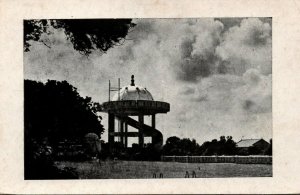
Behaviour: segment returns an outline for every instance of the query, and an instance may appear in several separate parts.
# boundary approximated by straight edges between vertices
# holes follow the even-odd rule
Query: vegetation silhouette
[[[94,133],[100,137],[104,130],[103,126],[101,123],[102,118],[97,115],[97,110],[98,104],[91,101],[91,97],[81,97],[77,91],[77,89],[65,81],[61,81],[48,80],[45,84],[37,81],[25,80],[24,85],[24,102],[25,152],[25,179],[33,179],[60,178],[60,174],[64,178],[68,177],[73,178],[75,174],[65,175],[68,173],[58,173],[53,164],[53,154],[58,148],[60,142],[70,142],[84,144],[85,140],[85,135],[89,133]]]
[[[217,139],[213,139],[213,140],[209,142],[209,141],[204,142],[201,146],[197,143],[195,139],[189,140],[191,139],[185,138],[181,139],[175,136],[172,136],[167,139],[162,151],[163,155],[171,155],[184,156],[191,155],[189,156],[200,155],[232,155],[236,154],[237,149],[236,147],[236,143],[233,141],[232,136],[227,136],[225,139],[225,136],[221,136],[219,142]]]
[[[88,56],[93,50],[99,50],[102,52],[106,52],[110,48],[116,45],[121,45],[125,39],[126,36],[131,28],[133,28],[136,24],[132,23],[132,19],[64,19],[55,19],[49,20],[44,19],[40,20],[24,20],[24,52],[30,51],[30,41],[38,41],[42,43],[46,46],[50,48],[52,46],[40,39],[43,33],[47,34],[51,34],[50,28],[61,29],[65,32],[67,39],[71,41],[75,50],[79,51],[80,53]]]

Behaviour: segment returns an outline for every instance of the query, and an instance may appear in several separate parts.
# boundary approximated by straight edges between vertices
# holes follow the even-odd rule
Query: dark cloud
[[[181,51],[181,55],[182,59],[190,58],[193,50],[193,45],[195,42],[195,36],[191,38],[188,38],[181,43],[181,48],[180,46]]]
[[[252,100],[246,100],[242,102],[242,106],[245,111],[251,113],[270,113],[272,110],[272,99],[270,95],[266,97],[263,97],[263,102],[256,102]]]
[[[222,23],[224,26],[224,31],[226,31],[230,28],[234,26],[239,26],[241,21],[242,21],[243,18],[238,18],[234,17],[236,18],[215,18],[215,20],[222,22]]]
[[[201,96],[191,99],[195,102],[202,102],[209,101],[209,100],[207,96]]]
[[[221,39],[220,34],[224,26],[218,21],[207,19],[200,23],[194,22],[190,23],[186,27],[191,34],[188,34],[188,36],[181,40],[180,49],[180,57],[175,64],[175,65],[179,67],[177,74],[177,78],[184,81],[192,82],[196,82],[200,78],[207,77],[215,72],[215,66],[218,60],[218,56],[214,54],[216,46],[220,43]]]
[[[217,20],[223,23],[224,27],[224,32],[228,30],[230,28],[236,26],[240,26],[241,21],[244,19],[249,19],[247,18],[230,17],[226,18],[215,18],[215,20]],[[272,25],[272,18],[270,17],[262,17],[258,19],[264,23],[268,23],[271,27]]]
[[[219,66],[217,68],[217,72],[220,74],[226,74],[228,71],[230,62],[226,61],[221,61],[223,62],[220,62]]]
[[[186,87],[188,88],[184,88],[184,89],[180,91],[180,94],[184,95],[188,95],[193,94],[195,93],[195,89],[190,87]]]
[[[211,74],[212,74],[214,68],[214,64],[216,60],[216,57],[212,54],[207,56],[196,55],[189,58],[182,59],[181,62],[180,66],[181,70],[178,74],[178,78],[185,81],[195,82],[197,81],[199,77],[207,77]]]
[[[255,104],[254,103],[253,101],[249,100],[245,100],[243,103],[243,108],[246,110],[251,110],[251,108],[253,108]]]
[[[253,26],[249,27],[247,34],[246,33],[244,41],[246,45],[247,44],[251,46],[263,46],[267,44],[269,39],[270,39],[270,26],[268,25],[264,25],[260,26]]]

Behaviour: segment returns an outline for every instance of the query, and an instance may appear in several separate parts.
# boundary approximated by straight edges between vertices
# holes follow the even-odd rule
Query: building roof
[[[154,100],[151,93],[145,88],[140,86],[135,85],[134,80],[134,75],[132,75],[131,78],[131,84],[122,88],[113,96],[112,101],[116,101],[133,100],[143,100],[154,101]]]
[[[117,92],[114,96],[113,95],[112,101],[133,100],[147,100],[152,101],[154,100],[152,94],[145,88],[140,86],[134,85],[135,86],[129,85],[128,86],[122,87],[119,92]],[[120,92],[120,97],[119,99],[119,94]]]
[[[237,147],[250,147],[254,145],[256,143],[262,139],[243,139],[241,140],[237,143]]]

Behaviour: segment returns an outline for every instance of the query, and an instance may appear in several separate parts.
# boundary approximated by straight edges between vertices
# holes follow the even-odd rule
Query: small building
[[[264,154],[266,150],[270,147],[270,144],[266,141],[263,139],[241,139],[238,143],[237,141],[237,146],[238,154],[241,155],[259,155]]]

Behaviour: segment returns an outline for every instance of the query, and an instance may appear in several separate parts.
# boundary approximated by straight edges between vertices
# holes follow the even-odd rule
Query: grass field
[[[71,167],[75,168],[79,174],[80,179],[125,179],[148,178],[153,178],[154,172],[158,177],[161,172],[164,178],[184,178],[188,170],[190,177],[192,177],[192,172],[195,171],[196,177],[200,178],[223,177],[272,177],[272,165],[260,164],[244,164],[222,163],[188,163],[166,162],[158,162],[136,161],[102,161],[100,166],[99,161],[89,161],[85,162],[56,162],[57,166],[62,168],[65,167]]]

